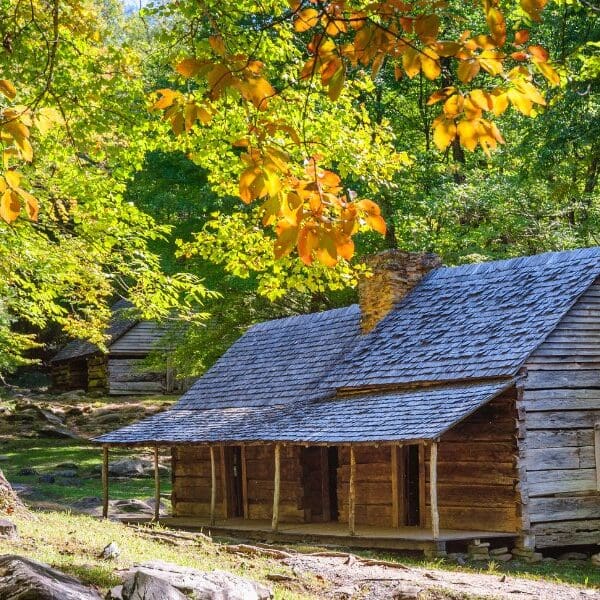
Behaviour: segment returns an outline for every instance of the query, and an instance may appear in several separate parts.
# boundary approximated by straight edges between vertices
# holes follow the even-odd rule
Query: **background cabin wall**
[[[594,427],[600,420],[600,284],[597,280],[562,319],[557,327],[526,363],[527,376],[518,403],[520,432],[520,460],[528,500],[524,524],[535,537],[535,545],[540,548],[554,546],[597,543],[600,538],[600,492],[598,488],[598,468],[595,458]]]
[[[441,528],[510,532],[520,532],[521,502],[518,483],[516,423],[516,389],[512,388],[478,410],[443,436],[438,444],[438,505]],[[425,449],[426,479],[423,526],[431,527],[430,509],[429,468],[430,447]]]
[[[355,521],[357,525],[369,525],[385,527],[391,527],[392,521],[391,445],[383,445],[377,446],[355,446],[356,470],[356,490]],[[350,464],[350,454],[348,446],[340,446],[338,457],[339,462],[337,478],[337,494],[338,500],[339,522],[348,523],[348,507]]]
[[[165,392],[165,373],[145,372],[141,370],[142,363],[145,357],[113,357],[111,347],[111,356],[108,360],[108,375],[109,391],[110,395],[124,395],[147,394],[155,393],[160,394]]]
[[[66,391],[78,389],[88,390],[88,360],[85,357],[81,358],[76,358],[53,364],[51,369],[52,387],[53,391]]]

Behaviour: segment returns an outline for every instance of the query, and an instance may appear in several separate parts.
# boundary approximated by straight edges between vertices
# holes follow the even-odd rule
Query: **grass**
[[[101,451],[99,447],[71,440],[30,439],[26,440],[11,440],[0,442],[0,453],[9,459],[0,463],[1,467],[11,484],[25,484],[32,487],[33,493],[26,498],[29,503],[44,501],[65,504],[69,504],[82,498],[102,495],[100,474],[101,462]],[[110,483],[110,499],[138,498],[143,499],[154,497],[154,478],[132,478],[119,480],[113,479]],[[27,467],[33,468],[40,474],[47,474],[56,471],[62,463],[74,463],[78,465],[78,476],[74,478],[65,478],[56,483],[41,483],[38,475],[19,475],[20,470]],[[134,453],[130,451],[113,449],[110,453],[111,461],[128,456],[140,456],[139,451]],[[168,494],[171,489],[170,475],[161,477],[161,492]]]
[[[291,590],[282,585],[267,581],[266,575],[276,573],[293,577],[291,569],[272,559],[256,557],[247,560],[225,552],[218,545],[208,542],[200,542],[194,546],[177,547],[147,538],[131,528],[119,523],[101,520],[84,515],[74,515],[63,512],[39,512],[29,516],[12,516],[22,539],[18,541],[0,540],[0,554],[13,553],[29,556],[82,579],[85,583],[97,586],[104,592],[121,581],[115,570],[128,568],[137,563],[157,559],[203,570],[222,569],[265,583],[274,590],[276,600],[303,600],[322,597],[317,588],[323,586],[310,577],[302,580],[306,584],[307,590]],[[98,558],[102,549],[113,540],[121,548],[121,554],[117,559],[109,561]]]

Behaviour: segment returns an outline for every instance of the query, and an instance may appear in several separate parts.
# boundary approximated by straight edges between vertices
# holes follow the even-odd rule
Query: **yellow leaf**
[[[16,90],[13,85],[9,80],[4,79],[0,79],[0,93],[2,94],[10,100],[14,99],[16,95]]]
[[[272,197],[277,195],[281,189],[281,182],[277,173],[267,169],[263,169],[263,177],[265,185],[266,191],[268,195]]]
[[[531,112],[533,103],[528,97],[521,93],[516,89],[513,88],[508,90],[507,95],[513,106],[526,116],[529,116]]]
[[[298,32],[302,32],[307,31],[312,28],[318,23],[319,19],[319,12],[312,8],[306,8],[298,13],[297,19],[294,24],[294,29]]]
[[[403,66],[405,73],[411,78],[415,76],[420,72],[421,64],[420,59],[419,52],[413,48],[408,48],[404,54],[402,58]]]
[[[515,88],[533,102],[542,105],[546,105],[546,101],[538,89],[532,84],[524,80],[519,80],[515,82]]]
[[[21,174],[15,171],[9,170],[4,173],[5,180],[10,188],[15,189],[19,187],[21,179]]]
[[[293,225],[286,221],[279,221],[276,227],[277,239],[274,246],[275,259],[276,257],[278,259],[290,253],[297,243],[299,230],[298,227]]]
[[[493,113],[498,116],[504,113],[509,105],[508,95],[504,92],[500,92],[492,94],[493,109]]]
[[[339,97],[343,88],[345,80],[345,71],[343,65],[340,66],[331,78],[329,82],[328,89],[328,93],[329,97],[332,101],[336,101]]]
[[[366,222],[369,227],[382,235],[385,235],[387,229],[385,221],[380,215],[368,215],[366,218]]]
[[[39,205],[37,199],[32,195],[26,191],[20,188],[19,187],[16,191],[19,196],[25,201],[25,207],[28,215],[31,220],[36,221],[38,216],[39,209]]]
[[[483,69],[492,75],[498,75],[502,73],[503,69],[502,59],[503,61],[504,56],[501,52],[494,50],[484,50],[479,56],[479,63]]]
[[[444,151],[456,136],[456,125],[454,121],[446,119],[442,116],[437,118],[434,122],[433,127],[433,141],[440,151]]]
[[[532,20],[537,21],[541,20],[540,14],[547,2],[547,0],[520,0],[520,4],[522,9],[529,15]]]
[[[475,105],[484,110],[491,110],[493,105],[490,96],[481,89],[473,89],[469,94],[470,99]]]
[[[471,151],[474,151],[478,143],[477,126],[477,121],[469,120],[461,120],[458,124],[457,130],[461,145]]]
[[[173,90],[169,89],[160,89],[156,91],[160,96],[158,100],[153,104],[152,108],[156,110],[168,108],[173,104],[175,100],[179,95],[179,93]]]
[[[336,234],[336,249],[337,255],[347,260],[350,260],[354,254],[355,246],[354,248],[354,243],[351,237],[340,233]]]
[[[312,254],[317,248],[319,244],[319,240],[318,235],[313,226],[305,226],[299,231],[297,247],[298,249],[298,254],[303,262],[308,265],[312,264],[313,260]]]
[[[239,194],[241,199],[246,203],[251,202],[256,196],[253,192],[252,187],[258,175],[257,168],[252,167],[243,171],[240,176],[239,185]]]
[[[188,102],[185,106],[184,113],[185,127],[185,131],[188,132],[190,131],[196,119],[197,115],[196,105],[192,102]]]
[[[486,20],[492,34],[492,36],[496,44],[500,46],[504,44],[506,40],[506,25],[503,14],[495,7],[492,7],[487,11]]]
[[[430,51],[425,50],[420,56],[420,60],[423,73],[428,79],[433,80],[437,78],[441,73],[441,69],[437,55],[435,55]]]
[[[267,80],[263,78],[252,77],[240,84],[240,90],[244,98],[251,101],[257,109],[263,110],[267,109],[268,99],[276,94],[275,90]]]
[[[436,41],[439,32],[440,20],[438,16],[434,14],[430,14],[428,15],[422,15],[416,18],[414,22],[414,30],[421,41],[425,44],[431,43]]]
[[[178,63],[176,66],[176,71],[185,77],[193,77],[199,73],[202,68],[207,64],[206,61],[201,61],[195,58],[186,58]]]
[[[556,71],[549,63],[545,62],[534,62],[536,67],[552,86],[556,86],[560,84],[560,76]]]
[[[208,40],[210,45],[214,52],[220,56],[224,56],[226,53],[225,43],[221,35],[211,35]]]
[[[457,71],[458,77],[462,83],[466,83],[470,82],[480,71],[480,65],[478,61],[474,59],[468,59],[460,62]]]
[[[6,189],[0,199],[0,217],[7,223],[11,223],[16,220],[20,212],[20,204],[18,196],[14,191]]]
[[[451,118],[456,116],[462,112],[464,107],[464,99],[462,95],[458,94],[454,94],[447,99],[443,107],[443,111],[445,116]]]

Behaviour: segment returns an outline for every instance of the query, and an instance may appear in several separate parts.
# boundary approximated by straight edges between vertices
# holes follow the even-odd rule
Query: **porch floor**
[[[160,517],[160,524],[173,529],[210,531],[213,536],[234,537],[258,541],[301,542],[332,546],[405,550],[444,550],[448,542],[468,542],[475,539],[489,541],[498,540],[498,545],[502,545],[500,540],[518,537],[516,533],[508,533],[484,531],[469,531],[441,529],[438,539],[434,540],[431,530],[417,527],[406,527],[392,528],[369,526],[357,526],[355,535],[350,537],[347,524],[335,522],[317,523],[280,523],[277,533],[272,531],[270,520],[246,520],[242,518],[234,518],[218,521],[211,527],[209,520],[197,517]],[[119,520],[128,523],[147,523],[152,521],[148,518],[119,516]]]

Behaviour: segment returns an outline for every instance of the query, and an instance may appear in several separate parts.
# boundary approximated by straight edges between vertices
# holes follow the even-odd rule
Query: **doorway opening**
[[[404,496],[405,500],[404,515],[404,524],[408,526],[420,526],[420,479],[419,456],[419,446],[414,444],[403,447],[404,457],[403,466],[405,475],[404,480],[405,489]]]
[[[225,449],[225,468],[227,487],[226,485],[227,495],[227,518],[244,517],[244,487],[242,477],[242,450],[240,446],[227,446]]]
[[[303,488],[303,504],[306,522],[329,522],[338,520],[337,483],[337,472],[339,461],[337,447],[310,446],[302,449],[301,457]]]

